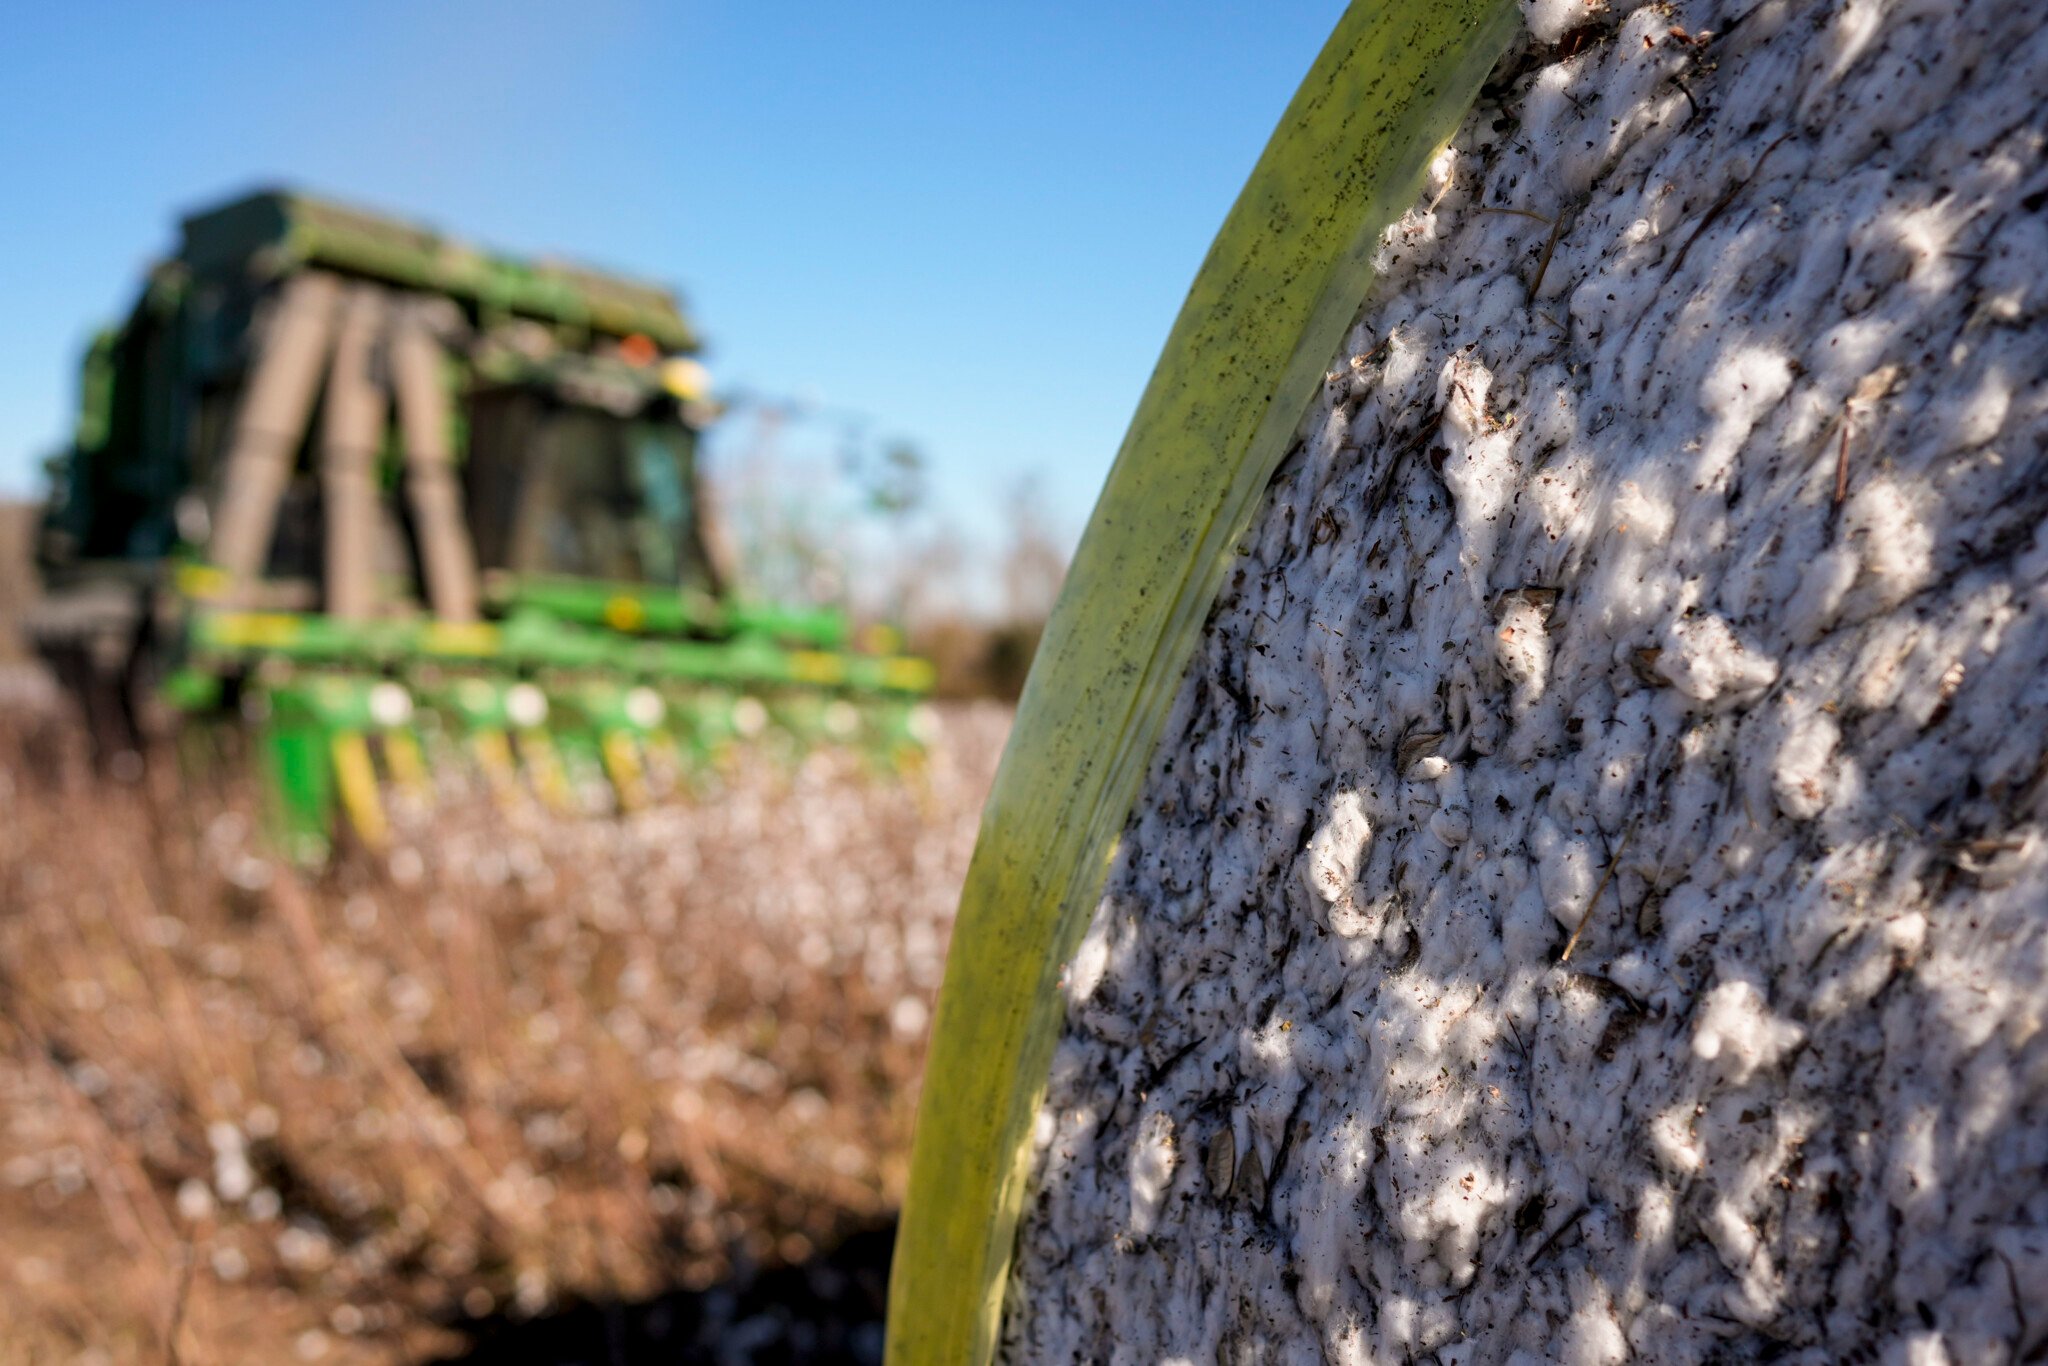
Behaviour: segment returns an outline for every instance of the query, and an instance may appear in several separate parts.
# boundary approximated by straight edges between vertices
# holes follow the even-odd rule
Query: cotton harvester
[[[29,630],[100,738],[132,743],[182,716],[244,716],[254,724],[277,832],[296,856],[319,858],[343,814],[366,842],[382,839],[387,784],[425,785],[436,760],[461,751],[501,786],[524,772],[537,794],[561,802],[641,803],[654,772],[686,772],[759,735],[855,745],[888,762],[916,753],[932,670],[876,631],[858,643],[838,610],[760,605],[736,596],[710,547],[695,460],[700,433],[714,412],[692,330],[670,291],[606,274],[488,255],[416,227],[293,194],[261,193],[185,220],[178,256],[155,267],[130,318],[94,341],[85,361],[76,443],[56,461],[40,557],[48,593]]]

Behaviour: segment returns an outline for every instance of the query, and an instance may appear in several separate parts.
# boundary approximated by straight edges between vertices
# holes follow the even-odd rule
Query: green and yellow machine
[[[40,556],[47,591],[29,632],[104,740],[131,745],[181,717],[242,715],[255,724],[279,834],[298,857],[323,857],[342,817],[369,843],[383,839],[388,784],[429,785],[435,764],[460,751],[492,777],[565,805],[642,803],[659,773],[688,771],[757,736],[853,744],[892,764],[917,753],[932,669],[876,630],[857,644],[842,612],[752,603],[735,593],[711,547],[696,460],[700,434],[715,414],[692,330],[670,290],[613,275],[486,254],[422,228],[296,194],[266,191],[185,220],[179,253],[155,267],[128,321],[96,338],[85,360],[76,442],[55,461]]]

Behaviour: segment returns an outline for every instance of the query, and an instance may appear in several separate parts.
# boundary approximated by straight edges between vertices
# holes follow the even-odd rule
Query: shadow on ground
[[[672,1291],[639,1303],[586,1303],[542,1318],[515,1320],[501,1316],[451,1325],[473,1338],[468,1351],[444,1359],[436,1366],[639,1366],[657,1362],[700,1361],[735,1366],[874,1366],[881,1361],[887,1278],[895,1231],[894,1221],[852,1234],[835,1247],[798,1264],[740,1274],[702,1291]]]

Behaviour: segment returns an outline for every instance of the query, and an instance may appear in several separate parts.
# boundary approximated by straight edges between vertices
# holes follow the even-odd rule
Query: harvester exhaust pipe
[[[285,287],[260,349],[222,466],[218,508],[209,545],[209,560],[228,574],[238,598],[263,571],[273,538],[278,511],[309,416],[333,334],[340,283],[331,275],[308,271],[295,276]]]
[[[390,363],[406,462],[406,498],[411,509],[429,605],[437,620],[462,623],[476,621],[479,610],[475,553],[464,521],[449,443],[449,407],[441,376],[442,352],[420,304],[399,309],[390,343]]]
[[[375,612],[374,552],[379,514],[376,463],[387,414],[387,396],[374,373],[375,352],[387,310],[380,290],[363,285],[351,290],[342,304],[323,412],[320,464],[324,530],[325,601],[328,614],[342,620],[361,621]]]

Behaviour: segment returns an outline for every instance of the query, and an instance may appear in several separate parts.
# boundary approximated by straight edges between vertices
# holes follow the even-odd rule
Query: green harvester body
[[[714,414],[691,328],[670,290],[613,275],[491,255],[409,224],[295,194],[260,193],[186,220],[179,254],[155,267],[129,320],[95,339],[86,357],[75,443],[55,461],[40,555],[48,592],[29,629],[103,743],[132,743],[180,719],[244,715],[256,724],[274,828],[295,857],[323,858],[343,817],[371,845],[385,838],[387,787],[431,787],[435,769],[460,753],[508,792],[525,789],[564,805],[637,806],[667,778],[718,765],[748,740],[855,745],[889,766],[915,759],[923,739],[931,666],[895,652],[894,632],[870,629],[858,641],[841,611],[746,602],[719,569],[697,469],[698,437]]]

